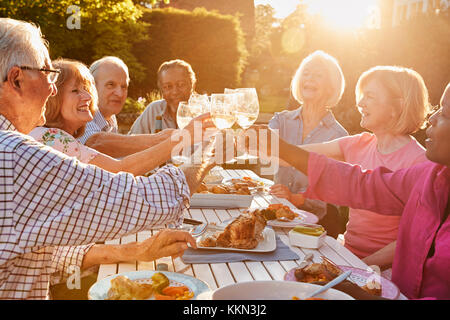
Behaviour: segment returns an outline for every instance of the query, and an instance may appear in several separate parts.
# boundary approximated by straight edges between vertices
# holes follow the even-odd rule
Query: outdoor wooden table
[[[327,235],[324,245],[317,249],[309,249],[290,246],[288,234],[289,229],[273,227],[276,233],[284,243],[290,247],[299,256],[299,260],[279,261],[248,261],[224,263],[184,264],[180,258],[173,259],[169,256],[150,262],[134,261],[115,264],[104,264],[99,267],[98,280],[111,275],[125,272],[143,270],[155,270],[157,264],[164,263],[168,265],[168,271],[182,273],[195,277],[208,283],[212,290],[234,283],[256,280],[282,280],[286,273],[300,264],[306,254],[313,253],[313,262],[321,262],[321,256],[325,256],[338,265],[350,266],[366,270],[369,266],[333,238]],[[185,217],[207,222],[214,222],[218,224],[231,218],[239,216],[243,209],[198,209],[192,208],[185,211]],[[291,207],[295,208],[289,201],[267,194],[259,194],[254,197],[251,208],[263,208],[272,203],[282,203]],[[109,244],[122,244],[144,240],[151,236],[153,231],[144,231],[139,233],[131,235],[118,239],[105,242]],[[220,170],[225,178],[237,178],[247,176],[259,178],[254,172],[249,170]],[[406,299],[401,293],[398,299]]]

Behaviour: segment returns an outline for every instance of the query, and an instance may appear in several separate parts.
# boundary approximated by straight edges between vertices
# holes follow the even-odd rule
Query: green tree
[[[252,59],[257,60],[260,55],[266,51],[270,50],[271,46],[271,41],[270,41],[272,33],[277,23],[279,23],[279,19],[274,17],[275,11],[270,5],[258,5],[255,9],[255,36],[252,43],[251,54]]]
[[[145,39],[145,23],[138,21],[143,12],[130,0],[31,0],[9,1],[3,0],[0,9],[0,16],[28,21],[39,25],[50,46],[50,53],[52,58],[62,57],[79,60],[87,64],[106,55],[113,55],[122,58],[130,69],[131,79],[140,80],[145,76],[142,66],[132,53],[132,47],[134,43]],[[74,12],[67,9],[74,5],[80,9],[79,28],[69,29],[68,20],[74,17]]]
[[[237,17],[230,15],[223,15],[216,12],[210,12],[203,8],[198,8],[192,11],[169,8],[163,9],[144,10],[143,21],[149,24],[147,31],[148,40],[137,43],[133,51],[145,67],[146,78],[132,89],[132,96],[143,96],[157,87],[156,74],[161,63],[174,59],[182,59],[190,63],[198,79],[197,88],[198,92],[216,92],[223,91],[224,87],[235,87],[240,84],[242,72],[246,62],[247,54],[244,36]]]

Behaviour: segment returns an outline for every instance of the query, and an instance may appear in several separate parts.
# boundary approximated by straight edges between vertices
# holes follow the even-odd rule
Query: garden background
[[[123,59],[129,67],[131,80],[127,102],[119,117],[123,131],[136,116],[151,101],[160,97],[156,83],[156,70],[163,61],[178,58],[185,60],[191,64],[198,78],[197,91],[203,93],[221,92],[225,87],[256,87],[260,98],[261,112],[260,123],[268,120],[273,112],[297,107],[297,103],[290,97],[289,90],[290,81],[301,60],[315,50],[322,50],[337,58],[343,70],[346,82],[346,88],[342,99],[334,111],[337,118],[352,135],[363,130],[359,125],[360,116],[355,106],[354,86],[362,72],[375,65],[399,65],[412,68],[422,75],[429,91],[431,104],[437,105],[444,88],[450,80],[450,25],[449,10],[433,11],[418,15],[394,27],[388,24],[377,28],[360,28],[356,30],[342,30],[330,27],[320,16],[308,14],[307,5],[300,1],[295,11],[283,20],[274,17],[274,9],[268,5],[253,6],[253,1],[227,1],[227,5],[233,7],[234,14],[224,14],[218,11],[199,7],[192,10],[183,10],[169,7],[171,2],[119,0],[85,0],[81,1],[65,0],[21,0],[15,1],[0,0],[0,16],[29,21],[38,24],[49,43],[52,60],[58,57],[77,59],[87,64],[105,55],[114,55]],[[67,21],[76,14],[80,22],[79,28],[70,28]],[[422,144],[424,139],[424,129],[414,135]],[[74,5],[81,9],[78,14],[67,9]]]

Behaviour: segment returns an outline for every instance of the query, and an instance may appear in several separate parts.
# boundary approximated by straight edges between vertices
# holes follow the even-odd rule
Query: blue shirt
[[[109,121],[105,119],[99,110],[97,110],[94,115],[93,120],[87,123],[86,126],[85,131],[83,135],[77,139],[80,143],[85,144],[89,137],[96,133],[101,132],[107,132],[118,133],[118,126],[117,121],[115,115],[112,115]]]
[[[323,117],[318,126],[313,129],[303,141],[303,121],[301,116],[302,110],[302,106],[295,110],[286,110],[275,114],[273,118],[269,121],[269,127],[273,129],[278,129],[280,137],[287,142],[291,144],[298,145],[317,143],[324,142],[348,135],[348,133],[342,125],[338,122],[330,111]],[[308,184],[308,178],[302,173],[292,167],[280,167],[274,178],[275,183],[286,185],[292,193],[300,193],[306,191]],[[303,209],[313,212],[321,219],[326,213],[326,203],[316,200],[306,199]]]

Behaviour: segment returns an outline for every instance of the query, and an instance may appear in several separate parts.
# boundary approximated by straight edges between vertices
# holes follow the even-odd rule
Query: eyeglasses
[[[179,90],[183,90],[189,87],[190,83],[185,81],[180,81],[174,84],[170,83],[171,84],[166,84],[161,87],[161,90],[164,92],[172,91],[175,87]]]
[[[51,83],[55,83],[57,80],[61,71],[61,70],[52,69],[44,68],[36,68],[25,66],[20,66],[19,68],[23,70],[36,70],[45,73],[48,79]]]

